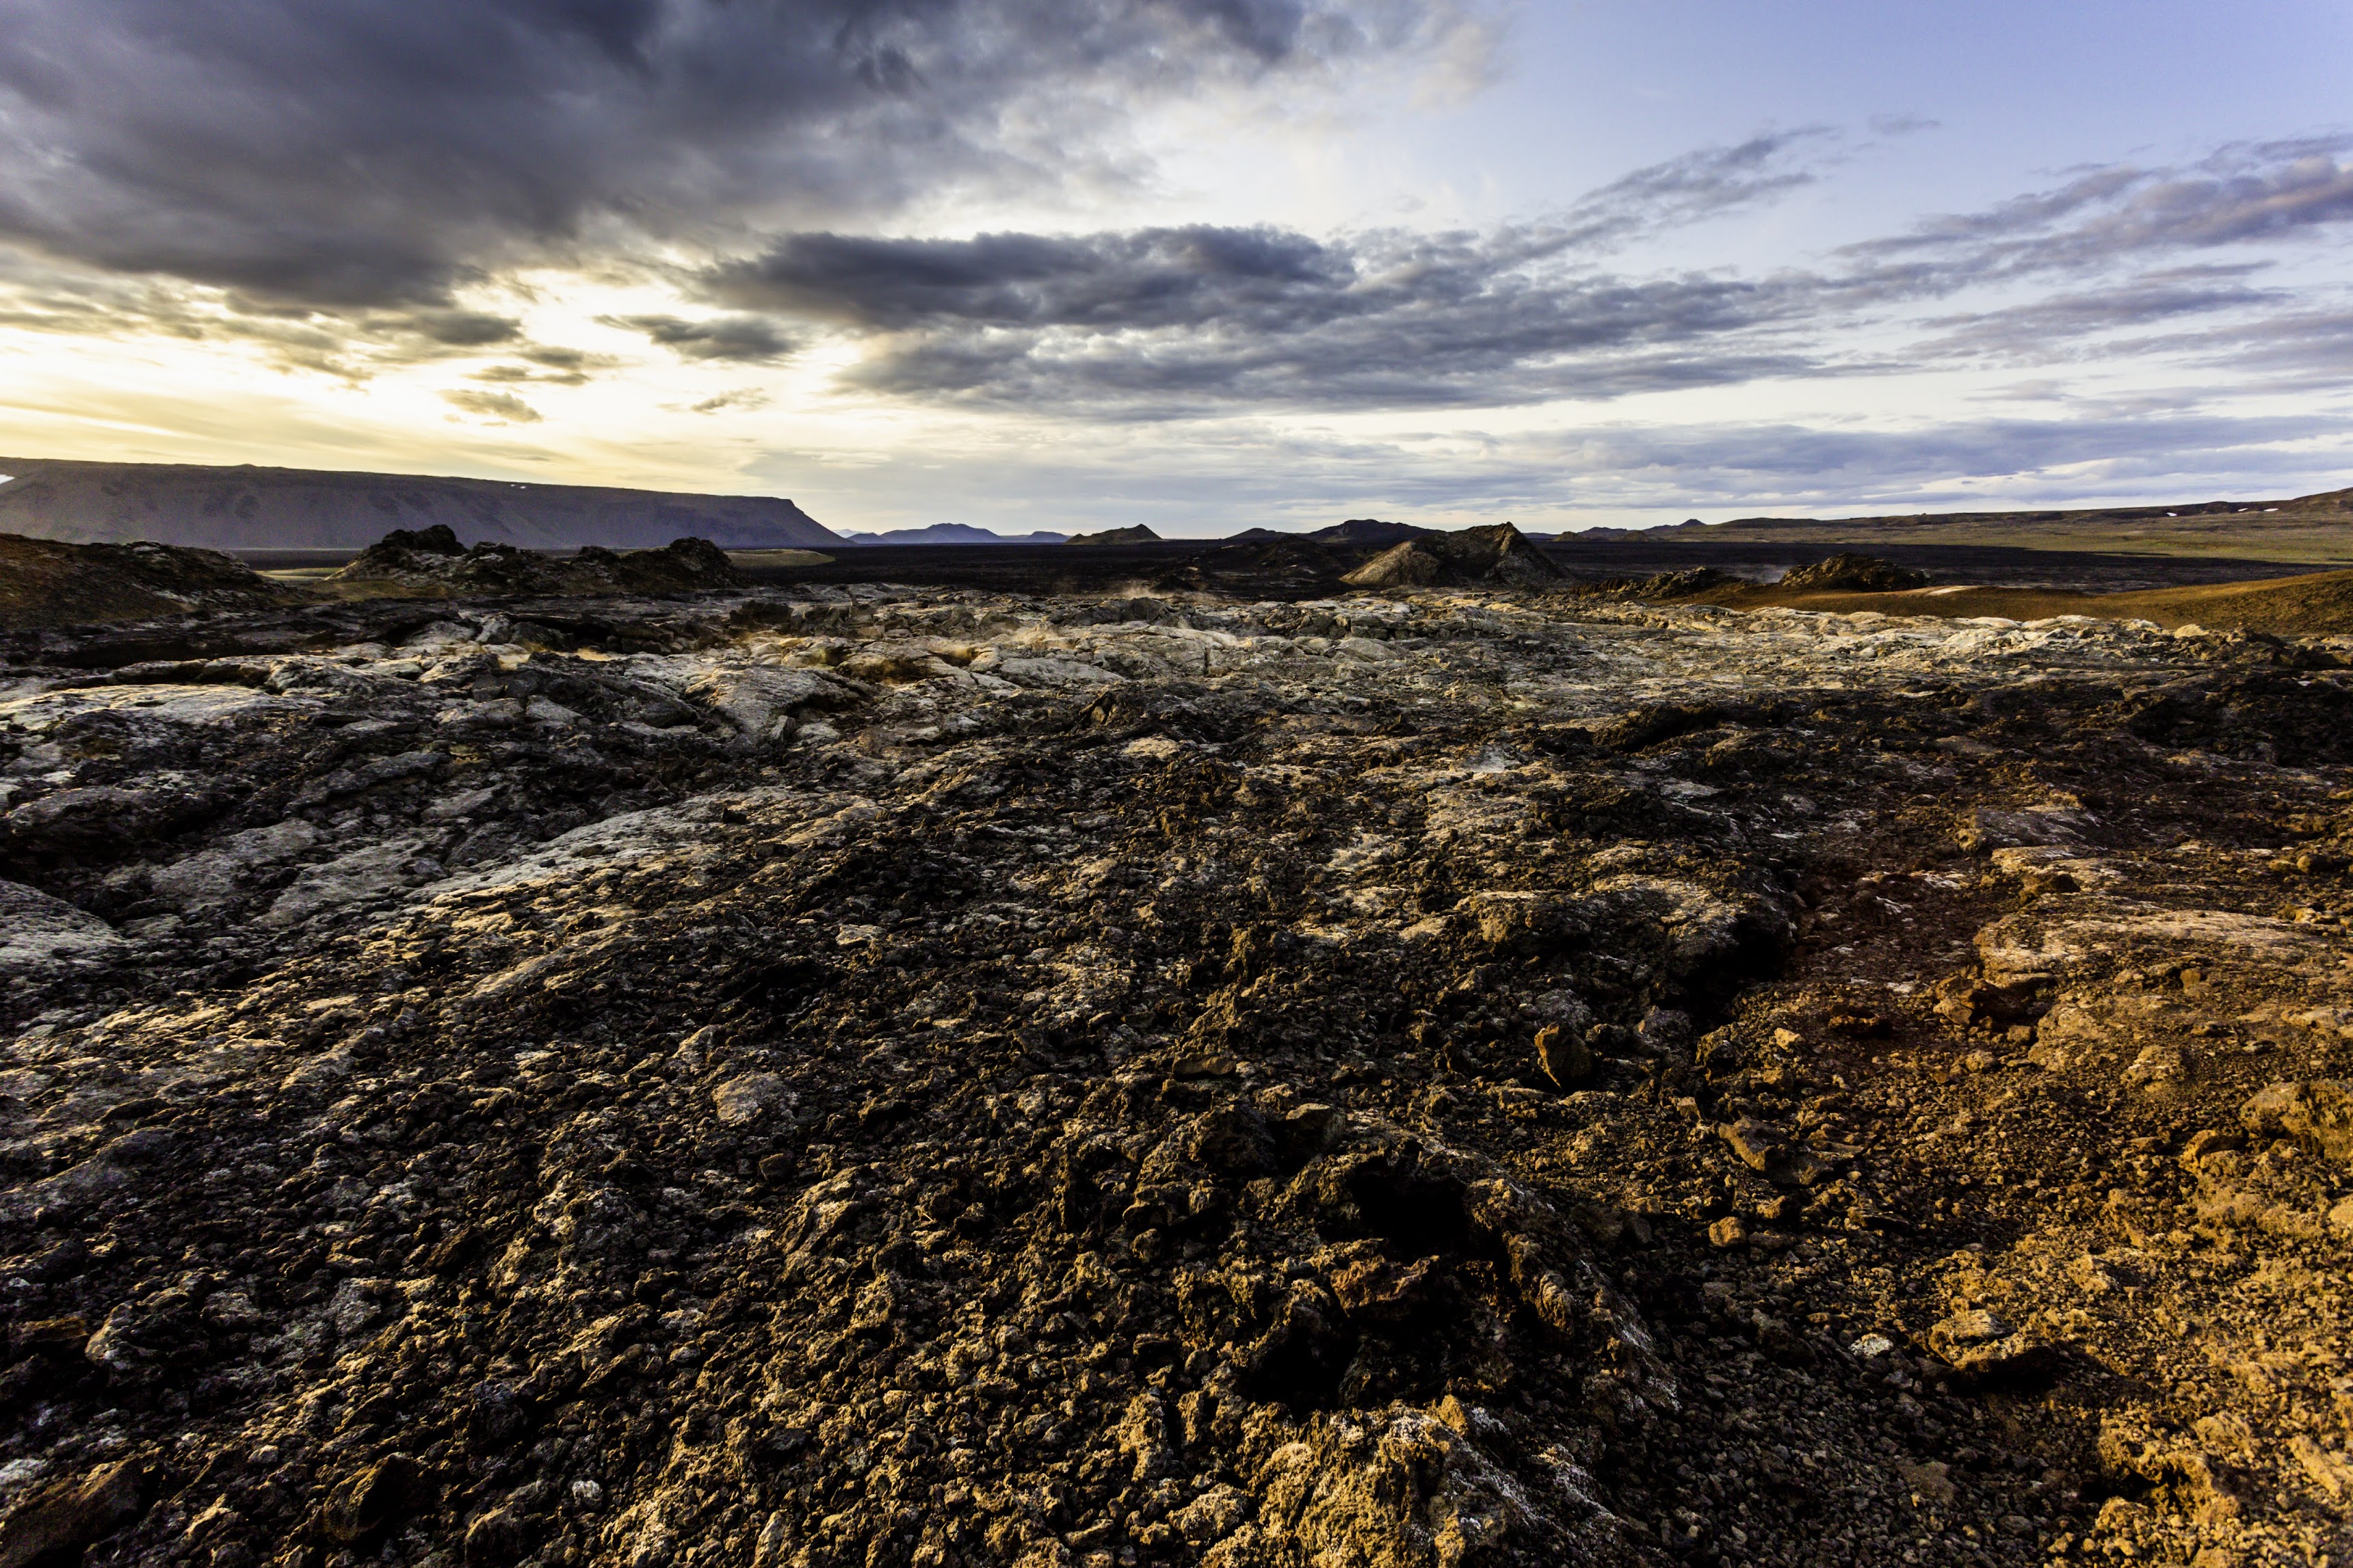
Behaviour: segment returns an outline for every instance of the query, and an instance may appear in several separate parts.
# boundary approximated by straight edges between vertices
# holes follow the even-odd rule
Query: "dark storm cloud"
[[[277,299],[334,306],[443,301],[452,285],[501,266],[610,241],[613,229],[701,235],[741,224],[887,211],[904,198],[1020,163],[1034,171],[1065,147],[1084,162],[1089,131],[1113,99],[1432,46],[1457,18],[1419,0],[241,0],[194,6],[182,0],[16,0],[0,32],[0,237],[115,272],[158,273]],[[1029,142],[1008,141],[1013,124],[1033,127]]]
[[[832,321],[876,337],[851,383],[891,395],[1183,416],[1216,405],[1413,406],[1605,396],[1819,370],[1815,354],[1767,339],[1777,324],[1809,321],[1837,286],[1805,275],[1747,280],[1704,273],[1627,279],[1576,268],[1561,228],[1521,228],[1487,235],[1373,234],[1329,243],[1286,231],[1197,226],[1080,237],[993,235],[958,241],[795,236],[758,259],[714,271],[708,288],[723,302]],[[1611,196],[1610,211],[1652,213],[1686,200],[1653,185]]]
[[[1801,308],[1806,291],[1701,277],[1629,283],[1601,278],[1575,288],[1545,288],[1467,268],[1442,282],[1429,274],[1307,297],[1290,310],[1262,301],[1200,328],[1033,331],[953,329],[896,334],[880,344],[849,376],[854,384],[880,393],[1035,405],[1080,405],[1102,413],[1137,412],[1163,417],[1234,405],[1385,407],[1491,405],[1562,397],[1599,398],[1819,370],[1816,357],[1758,341],[1743,349],[1718,341],[1746,331],[1757,338],[1776,314]]]
[[[1643,169],[1591,194],[1555,221],[1481,234],[1378,232],[1324,241],[1281,228],[1189,226],[1081,236],[994,234],[965,239],[901,239],[816,233],[787,236],[763,255],[711,268],[701,287],[714,302],[873,333],[877,345],[848,380],[874,393],[1041,405],[1077,402],[1104,413],[1192,414],[1219,404],[1415,406],[1607,396],[1806,373],[1821,367],[1818,356],[1762,340],[1701,353],[1694,346],[1805,319],[1834,285],[1798,274],[1758,280],[1701,273],[1626,279],[1593,271],[1591,259],[1630,238],[1753,205],[1817,177],[1798,154],[1829,151],[1830,133],[1810,128],[1697,152]]]
[[[892,395],[1136,417],[1183,417],[1229,407],[1408,407],[1593,398],[1784,376],[1866,373],[1972,359],[2111,353],[2116,334],[2200,313],[2256,313],[2295,302],[2292,291],[2255,286],[2265,259],[2160,268],[2087,288],[2088,277],[2227,244],[2254,245],[2353,216],[2348,173],[2320,141],[2229,149],[2186,171],[2119,168],[2082,172],[2061,187],[1833,254],[1823,266],[1745,278],[1726,270],[1623,276],[1599,270],[1599,258],[1629,239],[1734,211],[1809,183],[1836,140],[1809,129],[1693,153],[1613,182],[1553,220],[1477,234],[1370,233],[1321,239],[1278,228],[1194,226],[1079,236],[988,234],[966,239],[902,239],[807,232],[705,272],[701,288],[717,304],[835,326],[870,340],[849,384]],[[2001,308],[1928,318],[1905,358],[1855,349],[1852,328],[1903,323],[1920,310],[1990,284],[2055,290]]]
[[[1706,148],[1638,171],[1584,197],[1557,220],[1483,236],[1377,234],[1331,244],[1277,228],[1187,226],[1088,236],[984,235],[966,240],[908,240],[809,233],[788,236],[762,256],[713,268],[703,279],[708,293],[723,302],[895,330],[951,321],[976,326],[1123,330],[1191,326],[1208,321],[1279,331],[1391,309],[1405,296],[1437,303],[1465,299],[1502,274],[1751,205],[1819,177],[1790,154],[1830,140],[1831,132],[1812,128],[1756,138],[1734,147]]]
[[[985,235],[967,240],[901,240],[812,234],[790,236],[765,256],[713,270],[706,285],[713,297],[730,303],[837,320],[864,327],[901,329],[953,321],[971,326],[1020,327],[1078,326],[1119,331],[1229,320],[1244,325],[1251,315],[1293,323],[1303,312],[1322,312],[1355,276],[1354,258],[1303,236],[1271,229],[1195,226],[1086,237]]]
[[[771,363],[791,353],[796,345],[771,321],[760,316],[733,316],[695,321],[665,314],[599,318],[604,324],[645,333],[654,343],[670,348],[685,359],[756,363]]]
[[[513,320],[482,312],[453,310],[420,310],[408,317],[408,323],[417,334],[437,343],[458,348],[473,348],[510,342],[520,336],[520,323]]]

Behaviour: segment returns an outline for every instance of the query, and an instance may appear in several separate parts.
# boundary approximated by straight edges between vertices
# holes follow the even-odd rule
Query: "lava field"
[[[2353,1562],[2347,1269],[2353,1261],[2353,643],[2192,634],[2076,617],[2029,623],[1644,605],[1541,588],[1390,588],[1301,603],[830,584],[661,597],[346,602],[0,637],[0,1563],[878,1568],[1467,1568],[1477,1565]]]

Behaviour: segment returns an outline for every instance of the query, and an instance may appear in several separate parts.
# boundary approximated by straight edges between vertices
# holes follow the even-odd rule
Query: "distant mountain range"
[[[939,523],[923,527],[881,531],[850,532],[840,537],[844,543],[860,546],[888,545],[952,545],[1057,544],[1065,542],[1070,536],[1058,532],[1039,531],[1019,535],[1001,535],[985,528],[961,523]]]
[[[396,529],[418,530],[444,523],[468,542],[491,542],[546,550],[596,545],[622,549],[655,547],[691,535],[732,550],[838,547],[844,542],[786,499],[363,473],[257,468],[1,458],[0,532],[75,542],[150,542],[226,550],[360,550]]]
[[[1158,540],[1142,526],[1073,536],[1044,530],[1011,536],[964,522],[838,535],[786,499],[359,472],[0,458],[0,533],[75,543],[152,542],[228,551],[360,551],[393,531],[447,525],[466,543],[488,542],[543,550],[657,548],[681,537],[699,537],[733,551],[903,545],[1134,544]],[[1600,528],[1527,537],[1565,547],[1583,542],[1946,545],[2236,558],[2353,566],[2353,488],[2277,500],[2213,501],[2125,508],[1898,514],[1841,519],[1750,517],[1713,524],[1695,520],[1649,529]],[[1352,550],[1381,550],[1444,531],[1368,517],[1296,532],[1250,527],[1228,542],[1252,545],[1293,542]]]

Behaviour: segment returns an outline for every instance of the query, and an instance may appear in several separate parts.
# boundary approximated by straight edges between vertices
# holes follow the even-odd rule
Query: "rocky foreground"
[[[661,600],[373,602],[13,638],[1,679],[1,1295],[0,1563],[935,1565],[1683,1563],[2345,1563],[2353,1401],[2346,1270],[2353,1256],[2353,700],[2344,648],[2096,623],[1906,621],[1421,589],[1316,603],[1000,597],[864,587]]]

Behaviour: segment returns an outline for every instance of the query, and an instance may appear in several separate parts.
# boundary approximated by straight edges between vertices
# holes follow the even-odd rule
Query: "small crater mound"
[[[1926,586],[1930,582],[1927,574],[1873,557],[1852,552],[1842,552],[1814,564],[1790,571],[1778,584],[1787,589],[1820,592],[1904,592]]]

